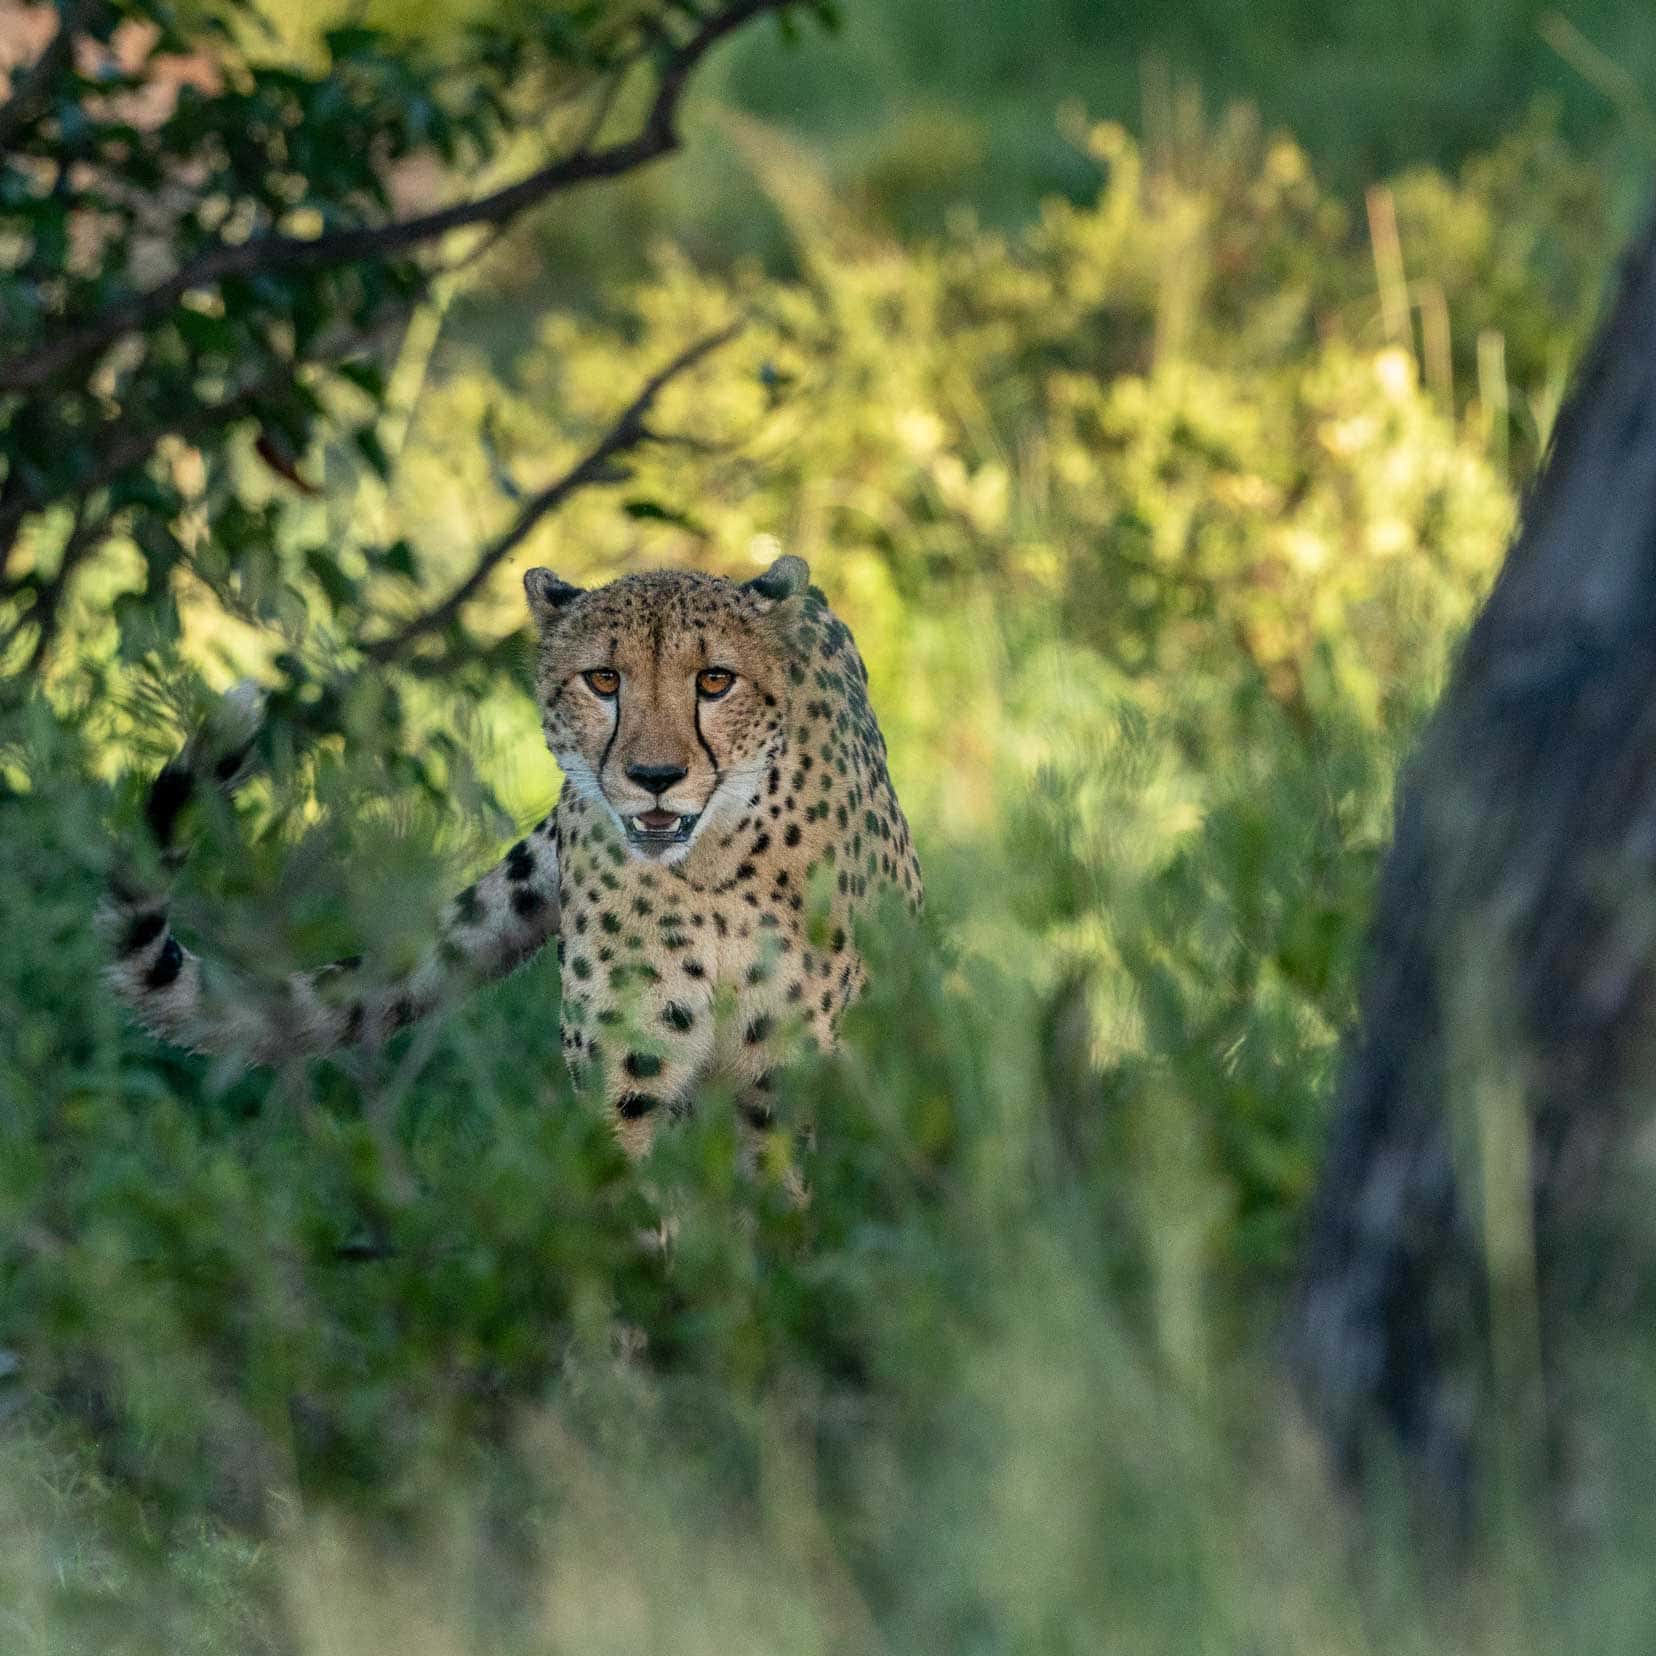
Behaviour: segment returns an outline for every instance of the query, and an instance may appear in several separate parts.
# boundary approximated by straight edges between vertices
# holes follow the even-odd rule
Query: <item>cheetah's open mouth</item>
[[[682,814],[661,809],[654,809],[625,819],[629,837],[634,843],[656,847],[687,843],[699,818],[699,814]]]

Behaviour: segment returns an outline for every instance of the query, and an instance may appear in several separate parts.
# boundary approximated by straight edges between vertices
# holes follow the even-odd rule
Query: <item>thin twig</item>
[[[649,442],[663,440],[647,426],[646,417],[658,396],[669,383],[740,333],[744,323],[738,322],[689,346],[651,377],[599,441],[576,464],[526,502],[511,525],[483,550],[470,573],[444,600],[402,625],[396,632],[364,645],[364,654],[371,660],[383,662],[399,654],[415,639],[446,626],[544,517],[581,488],[606,481],[610,463],[622,454]]]
[[[794,0],[732,0],[664,59],[654,97],[639,131],[630,138],[598,149],[581,148],[489,194],[407,219],[335,231],[306,240],[272,233],[235,245],[218,245],[187,263],[164,282],[105,309],[57,338],[0,364],[0,391],[31,391],[171,309],[187,293],[231,277],[282,270],[320,269],[403,252],[470,225],[502,223],[558,191],[621,175],[677,149],[676,117],[691,71],[714,44],[759,15],[784,9]]]
[[[586,151],[597,139],[612,112],[625,76],[625,70],[605,76],[599,86],[592,110],[586,122],[581,136],[576,145],[576,153]]]

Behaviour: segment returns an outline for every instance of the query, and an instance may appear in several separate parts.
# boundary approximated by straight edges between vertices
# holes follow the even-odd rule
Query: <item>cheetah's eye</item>
[[[706,699],[718,699],[729,691],[735,680],[735,676],[730,670],[711,668],[698,673],[696,683],[699,694]]]
[[[616,670],[607,668],[588,670],[582,675],[590,689],[597,695],[605,699],[613,698],[618,692],[621,677]]]

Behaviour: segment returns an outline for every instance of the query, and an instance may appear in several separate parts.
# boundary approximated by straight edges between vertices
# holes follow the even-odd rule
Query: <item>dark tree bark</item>
[[[1489,1467],[1545,1477],[1566,1433],[1564,1331],[1581,1307],[1604,1297],[1607,1259],[1625,1267],[1630,1229],[1618,1229],[1616,1180],[1633,1158],[1607,1155],[1656,1115],[1656,271],[1656,228],[1628,254],[1617,299],[1579,373],[1507,560],[1400,788],[1394,842],[1383,872],[1357,1034],[1348,1053],[1291,1332],[1302,1391],[1347,1471],[1362,1471],[1376,1445],[1392,1443],[1433,1498],[1465,1523]]]

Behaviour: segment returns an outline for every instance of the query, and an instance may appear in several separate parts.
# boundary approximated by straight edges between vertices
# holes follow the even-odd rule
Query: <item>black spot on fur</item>
[[[170,847],[176,830],[178,818],[192,797],[195,785],[194,775],[188,768],[170,764],[159,773],[149,791],[144,808],[146,822],[153,837],[162,848]]]
[[[120,953],[128,955],[139,952],[154,942],[166,926],[165,912],[156,911],[136,916],[130,922],[121,940]]]
[[[169,936],[155,961],[144,976],[144,986],[146,990],[155,991],[165,988],[174,982],[179,975],[183,964],[183,951],[175,938]]]
[[[691,1010],[675,1002],[670,1002],[663,1008],[662,1019],[671,1028],[681,1032],[690,1030],[694,1024],[694,1015]]]
[[[632,1092],[624,1095],[618,1100],[617,1109],[621,1117],[628,1120],[640,1119],[658,1109],[661,1102],[656,1096],[644,1093]]]
[[[511,848],[506,860],[506,876],[509,882],[517,883],[525,881],[533,875],[536,864],[535,855],[525,840],[520,840]]]
[[[624,1067],[627,1073],[637,1079],[648,1079],[660,1075],[663,1065],[663,1059],[655,1054],[631,1052],[625,1056]]]
[[[767,1015],[761,1015],[753,1020],[747,1027],[745,1038],[749,1044],[758,1044],[766,1040],[773,1028],[773,1020]]]
[[[455,898],[455,917],[461,924],[474,925],[480,923],[484,916],[483,906],[478,896],[475,885],[468,885]]]
[[[511,893],[511,906],[515,914],[521,919],[528,919],[546,907],[546,899],[540,892],[528,887],[520,886]]]

